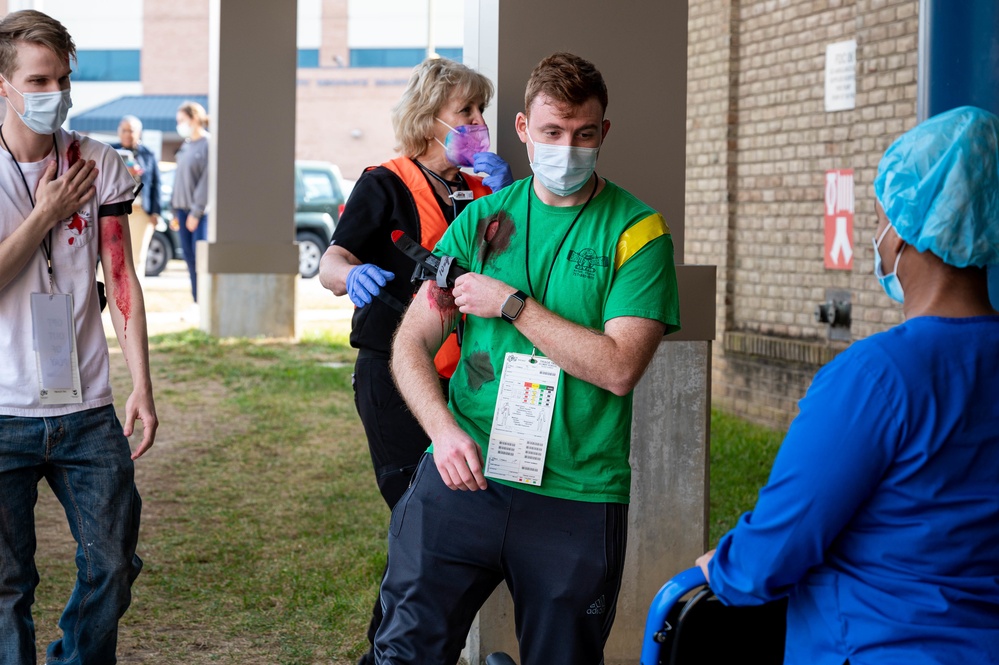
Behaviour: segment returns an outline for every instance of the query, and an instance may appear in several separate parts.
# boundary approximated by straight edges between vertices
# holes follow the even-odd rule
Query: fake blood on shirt
[[[80,150],[80,143],[77,139],[76,141],[71,142],[67,150],[67,158],[68,164],[71,168],[81,157]],[[75,231],[77,235],[82,234],[88,224],[86,220],[77,213],[73,213],[71,221],[68,226],[70,230]],[[71,246],[74,242],[74,236],[70,236],[68,242]]]

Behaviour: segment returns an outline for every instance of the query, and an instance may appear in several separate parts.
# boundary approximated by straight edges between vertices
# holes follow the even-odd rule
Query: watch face
[[[503,316],[511,320],[516,318],[520,313],[524,306],[524,302],[513,295],[510,295],[506,300],[501,310]]]

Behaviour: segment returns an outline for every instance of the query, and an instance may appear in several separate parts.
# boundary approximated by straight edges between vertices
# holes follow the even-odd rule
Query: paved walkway
[[[191,298],[189,277],[184,261],[173,259],[159,276],[146,278],[144,284],[144,297],[146,308],[149,335],[180,331],[199,327],[199,313]],[[298,278],[297,289],[298,320],[297,324],[299,337],[310,333],[331,332],[345,335],[349,333],[353,306],[347,297],[336,297],[320,285],[318,278],[306,279]],[[109,337],[115,334],[106,309],[104,315],[105,332]]]

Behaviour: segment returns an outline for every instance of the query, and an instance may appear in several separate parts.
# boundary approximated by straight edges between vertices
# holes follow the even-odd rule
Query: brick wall
[[[847,343],[828,341],[826,325],[815,322],[814,311],[830,288],[850,291],[853,308],[852,339],[861,338],[900,322],[902,312],[883,295],[874,277],[871,240],[876,224],[872,183],[880,156],[892,140],[915,123],[918,0],[690,0],[688,62],[688,130],[686,184],[686,262],[718,265],[717,322],[721,344],[714,345],[713,398],[717,406],[768,425],[784,427],[796,413],[796,405],[818,368]],[[823,260],[823,201],[826,170],[854,168],[856,200],[853,242],[853,271],[826,270]],[[827,44],[857,39],[857,93],[855,110],[827,113],[824,109],[824,69]],[[748,337],[756,341],[749,352],[741,342]]]
[[[402,95],[411,72],[411,68],[399,69],[338,68],[334,69],[299,69],[298,74],[296,120],[296,158],[330,161],[339,166],[345,178],[357,180],[364,167],[378,164],[397,156],[390,112]]]
[[[143,40],[141,74],[144,94],[207,94],[209,87],[209,3],[205,0],[144,0],[143,11]]]

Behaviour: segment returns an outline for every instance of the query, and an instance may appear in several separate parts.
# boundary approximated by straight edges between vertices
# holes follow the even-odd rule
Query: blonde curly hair
[[[493,87],[488,78],[464,65],[445,58],[428,58],[418,65],[411,76],[406,90],[398,103],[392,110],[392,124],[398,144],[395,148],[406,156],[414,158],[424,153],[428,145],[428,136],[433,136],[435,119],[443,107],[455,93],[468,100],[480,100],[487,105],[493,94]]]

